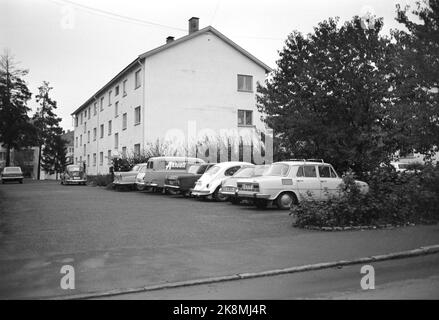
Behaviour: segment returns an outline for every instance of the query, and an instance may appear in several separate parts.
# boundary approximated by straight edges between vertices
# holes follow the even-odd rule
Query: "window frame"
[[[254,92],[253,87],[253,75],[239,74],[237,76],[237,91],[240,92],[250,92],[250,93]],[[247,80],[244,80],[250,78],[250,89],[246,89],[245,84],[248,84]],[[242,84],[243,84],[243,88],[240,88],[240,78],[242,78],[243,79]]]

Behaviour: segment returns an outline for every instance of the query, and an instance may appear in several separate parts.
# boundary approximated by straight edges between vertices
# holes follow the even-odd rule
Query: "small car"
[[[270,203],[275,203],[279,209],[288,209],[294,204],[307,199],[324,200],[331,196],[340,196],[341,192],[339,185],[343,182],[331,165],[322,161],[311,160],[294,160],[273,163],[266,173],[261,177],[238,179],[237,184],[238,190],[237,194],[240,199],[253,199],[254,204],[260,208],[264,208]],[[366,182],[356,181],[356,183],[359,187],[361,192],[366,193],[370,190]]]
[[[186,197],[190,195],[191,191],[194,187],[197,180],[211,167],[217,163],[207,163],[205,164],[198,164],[190,166],[187,173],[183,173],[174,175],[169,175],[165,180],[165,188],[169,193],[174,194],[180,193]]]
[[[219,163],[213,166],[202,175],[197,181],[193,190],[192,191],[192,195],[199,198],[205,198],[209,197],[217,201],[226,201],[229,197],[224,195],[219,192],[222,182],[227,178],[232,176],[240,169],[245,166],[248,167],[254,166],[253,164],[248,162],[243,162],[231,161],[229,162],[225,162]]]
[[[186,172],[189,167],[194,164],[201,164],[205,163],[203,159],[190,157],[168,157],[155,157],[148,159],[147,166],[142,168],[136,177],[136,186],[138,190],[144,190],[163,191],[166,177],[172,174]]]
[[[114,185],[116,189],[122,187],[127,187],[134,188],[135,186],[136,177],[139,172],[142,168],[147,166],[147,163],[139,163],[141,164],[136,164],[130,171],[124,172],[115,172],[114,174],[114,178],[113,185]]]
[[[5,167],[2,172],[1,175],[2,184],[5,184],[6,181],[17,181],[21,184],[23,183],[23,179],[24,177],[22,172],[21,167],[17,167],[9,166],[7,167]]]
[[[85,173],[83,170],[81,165],[77,165],[73,164],[74,165],[68,165],[65,170],[61,175],[61,184],[63,185],[76,184],[81,185],[85,185],[87,181],[87,178]]]
[[[261,176],[269,169],[270,165],[266,164],[265,165],[245,166],[239,170],[231,177],[224,180],[221,186],[220,193],[228,198],[233,204],[237,204],[241,201],[237,195],[238,188],[237,187],[237,183],[238,179],[245,178],[257,177]]]

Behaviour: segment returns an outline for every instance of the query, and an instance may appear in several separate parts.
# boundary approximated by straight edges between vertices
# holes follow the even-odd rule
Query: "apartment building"
[[[259,147],[255,148],[257,154],[254,163],[272,162],[272,144],[268,138],[271,131],[261,122],[261,116],[256,107],[256,83],[263,83],[271,69],[265,64],[222,34],[211,26],[199,30],[199,19],[194,17],[189,20],[188,35],[178,39],[170,36],[164,41],[164,45],[140,55],[72,113],[74,121],[74,162],[84,164],[89,174],[104,173],[108,172],[112,157],[140,151],[148,145],[157,141],[179,145],[180,149],[176,147],[173,152],[183,156],[195,154],[215,163],[218,157],[201,149],[205,148],[204,137],[212,137],[225,132],[229,134],[252,131],[264,146],[264,152],[259,152]],[[222,159],[222,161],[237,160],[236,147],[228,154],[230,159]]]

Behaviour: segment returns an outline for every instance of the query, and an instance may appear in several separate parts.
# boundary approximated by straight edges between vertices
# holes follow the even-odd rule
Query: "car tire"
[[[221,187],[217,187],[217,188],[213,194],[213,199],[216,201],[220,202],[224,202],[228,200],[228,196],[225,196],[223,195],[219,192],[220,188]]]
[[[259,209],[265,209],[268,205],[268,201],[264,199],[255,199],[254,201],[254,205]]]
[[[177,195],[181,192],[175,190],[171,188],[169,188],[168,190],[167,188],[167,193],[170,195]]]
[[[276,204],[279,209],[284,210],[289,210],[293,204],[297,203],[297,201],[295,195],[289,192],[283,192],[285,193],[281,193],[276,199]]]

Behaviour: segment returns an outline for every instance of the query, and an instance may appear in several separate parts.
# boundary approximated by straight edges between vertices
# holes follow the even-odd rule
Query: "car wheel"
[[[228,200],[228,196],[224,195],[222,195],[219,191],[220,187],[218,187],[215,191],[213,195],[213,199],[216,201],[223,202]]]
[[[268,203],[266,200],[262,199],[255,199],[254,202],[255,206],[260,209],[265,209],[267,207]]]
[[[173,195],[178,195],[180,192],[177,190],[175,190],[171,188],[170,188],[168,189],[167,190],[168,194]]]
[[[293,204],[297,202],[296,201],[295,197],[292,193],[286,192],[279,195],[276,200],[276,204],[279,209],[285,210],[290,209]]]

